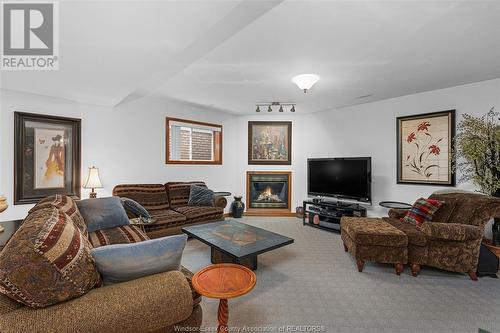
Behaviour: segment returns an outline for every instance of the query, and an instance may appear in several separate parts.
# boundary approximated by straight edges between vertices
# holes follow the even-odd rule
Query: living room
[[[2,24],[3,45],[0,95],[0,226],[5,229],[0,235],[0,304],[0,331],[144,331],[214,330],[368,332],[496,332],[500,326],[497,274],[500,249],[493,232],[500,208],[497,197],[500,180],[498,173],[482,182],[471,169],[468,135],[467,116],[493,124],[493,152],[498,152],[498,110],[500,103],[500,3],[492,1],[206,1],[202,2],[146,1],[45,1],[52,10],[53,53],[38,56],[41,60],[55,59],[55,68],[42,68],[49,61],[30,66],[19,63],[37,53],[6,53],[16,34],[10,33],[15,14]],[[182,276],[163,270],[108,285],[100,268],[98,254],[93,257],[104,285],[87,288],[77,296],[55,295],[62,302],[35,302],[13,296],[12,279],[22,273],[38,282],[23,287],[35,298],[51,289],[42,289],[31,265],[22,266],[26,257],[8,256],[22,243],[13,236],[28,222],[44,198],[55,195],[70,195],[89,229],[83,202],[119,197],[132,199],[151,215],[152,226],[140,221],[132,228],[145,243],[171,237],[189,236],[181,252]],[[448,200],[479,200],[483,208],[468,209],[482,216],[465,218],[452,240],[432,235],[425,239],[426,260],[412,259],[410,227],[425,235],[436,221],[459,224],[450,211],[446,222],[428,217],[426,228],[408,223],[401,227],[397,208],[415,208],[416,200],[431,197],[440,203],[435,216],[443,216]],[[311,190],[312,161],[336,162],[352,158],[366,161],[366,198],[330,187],[324,192]],[[132,184],[153,184],[168,198],[167,209],[188,217],[191,211],[174,206],[176,191],[188,191],[175,200],[191,200],[191,189],[213,190],[213,206],[221,211],[204,219],[196,212],[191,224],[173,219],[160,228],[154,202]],[[218,262],[238,262],[254,285],[242,295],[223,302],[190,280]],[[56,134],[43,138],[28,134],[39,123],[43,130],[61,127],[72,134],[65,142],[63,186],[39,186],[35,178],[53,154],[60,152]],[[254,203],[250,175],[287,175],[282,206]],[[193,143],[184,158],[175,132],[179,127],[212,134],[209,157],[204,162],[192,157]],[[332,233],[322,216],[303,206],[306,200],[332,205],[345,200],[361,212],[359,217],[345,216]],[[233,248],[224,248],[199,233],[214,222],[255,227],[240,234]],[[421,137],[427,153],[416,158],[438,161],[439,171],[413,176],[407,153]],[[246,237],[254,231],[257,240],[268,237],[278,242],[239,260],[231,253],[252,246]],[[443,260],[466,256],[472,264],[442,264],[439,247],[432,241],[452,248]],[[3,13],[29,10],[12,0],[1,2]],[[85,307],[80,319],[55,319]],[[363,254],[377,252],[372,246],[384,247],[383,260]],[[425,141],[441,125],[444,139]],[[175,284],[170,290],[156,289],[163,278]],[[390,244],[364,243],[391,235]],[[428,122],[432,126],[415,128],[415,139],[406,128]],[[32,34],[43,42],[46,36],[31,25]],[[272,153],[263,158],[257,151],[270,145]],[[199,296],[189,299],[175,294],[187,291]],[[496,262],[496,270],[484,273],[483,267]],[[452,243],[473,241],[474,245],[450,247]],[[36,160],[38,144],[47,156]],[[113,248],[120,243],[97,247],[88,236],[95,249]],[[30,9],[43,16],[45,6]],[[101,309],[100,314],[86,308],[94,304]],[[453,203],[456,213],[467,206]],[[370,239],[356,238],[370,232]],[[122,295],[105,293],[119,289]],[[125,245],[139,246],[136,239]],[[176,182],[187,182],[181,190]]]

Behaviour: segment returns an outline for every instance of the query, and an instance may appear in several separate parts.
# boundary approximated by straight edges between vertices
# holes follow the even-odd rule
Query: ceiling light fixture
[[[283,106],[291,106],[290,112],[295,112],[295,103],[290,103],[272,102],[270,103],[262,103],[256,104],[256,107],[255,112],[260,113],[261,111],[261,107],[265,108],[266,106],[268,113],[273,112],[273,106],[279,106],[279,110],[277,110],[281,113],[285,111],[284,110]]]
[[[305,93],[320,79],[318,75],[314,74],[302,74],[296,76],[292,78],[292,82],[293,82]]]

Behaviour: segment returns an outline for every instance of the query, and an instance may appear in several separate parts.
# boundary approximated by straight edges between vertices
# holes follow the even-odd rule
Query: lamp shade
[[[305,94],[319,79],[319,76],[315,74],[302,74],[296,76],[292,78],[292,82],[293,82],[302,90],[303,90]]]
[[[5,197],[1,196],[0,197],[0,212],[1,212],[5,211],[8,207],[8,205]]]
[[[101,188],[103,187],[99,176],[99,169],[93,166],[89,168],[89,171],[88,176],[83,186],[85,188]]]

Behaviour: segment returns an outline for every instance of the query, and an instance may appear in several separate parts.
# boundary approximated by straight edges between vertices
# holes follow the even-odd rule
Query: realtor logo
[[[20,3],[3,2],[2,7],[3,29],[2,34],[3,38],[2,49],[1,69],[6,70],[51,70],[58,69],[58,12],[57,3],[52,2]]]

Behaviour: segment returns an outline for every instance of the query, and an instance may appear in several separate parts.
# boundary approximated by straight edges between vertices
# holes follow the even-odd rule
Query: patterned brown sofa
[[[420,231],[413,226],[400,220],[407,210],[390,209],[388,217],[382,218],[388,223],[402,231],[408,236],[408,258],[413,276],[417,276],[420,271],[421,264],[455,272],[468,273],[472,280],[477,280],[476,273],[480,246],[483,236],[485,225],[492,217],[500,217],[500,198],[493,197],[469,192],[457,192],[451,193],[437,192],[432,194],[429,198],[439,200],[444,202],[443,206],[435,213],[431,222],[424,223]]]
[[[187,224],[200,224],[224,219],[224,209],[227,204],[227,200],[221,196],[214,196],[214,206],[189,206],[188,203],[191,185],[206,186],[204,182],[171,182],[164,184],[121,184],[114,187],[113,192],[113,196],[126,197],[136,201],[146,208],[154,220],[154,222],[143,227],[150,238],[156,238],[181,233],[181,228]]]
[[[78,254],[75,258],[88,258],[91,248],[113,244],[138,242],[149,239],[139,228],[129,225],[88,233],[84,221],[73,200],[67,196],[55,195],[43,200],[33,208],[22,224],[0,253],[0,333],[43,332],[173,332],[177,330],[195,331],[200,327],[202,320],[201,297],[192,289],[191,282],[192,273],[185,269],[156,274],[121,283],[97,287],[99,279],[90,285],[88,292],[77,289],[80,281],[91,272],[87,259],[75,259],[72,265],[65,269],[64,278],[60,278],[60,262],[67,259],[69,249],[75,249],[71,244],[77,244]],[[50,250],[50,256],[42,258],[33,248],[47,228],[54,228],[50,235],[54,235],[56,229],[60,231],[57,237],[51,237],[54,241],[54,245]],[[58,295],[72,293],[72,299],[61,302],[54,302],[55,297],[51,291],[58,289]],[[20,303],[27,303],[40,308],[33,308]],[[41,296],[45,300],[44,304],[38,303]],[[8,293],[11,297],[7,297],[2,293]]]

